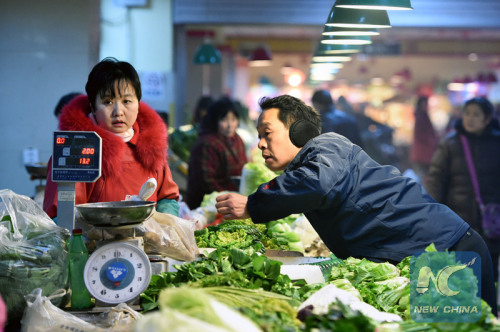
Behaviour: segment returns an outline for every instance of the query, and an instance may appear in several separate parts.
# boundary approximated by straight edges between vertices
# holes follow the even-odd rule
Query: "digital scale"
[[[92,311],[102,311],[110,306],[115,306],[120,303],[134,304],[138,300],[139,296],[148,286],[152,275],[152,270],[149,258],[144,251],[143,238],[138,239],[134,237],[118,241],[102,241],[102,245],[91,254],[85,266],[84,273],[84,281],[87,289],[94,298],[96,305]],[[81,131],[55,131],[54,135],[52,164],[52,180],[58,184],[58,225],[72,231],[75,225],[75,182],[95,182],[101,175],[101,158],[102,144],[101,139],[95,132]],[[110,228],[132,227],[144,221],[152,214],[155,202],[142,202],[124,201],[122,202],[111,202],[80,204],[76,207],[84,215],[84,219],[97,227]],[[128,220],[131,216],[136,219]]]

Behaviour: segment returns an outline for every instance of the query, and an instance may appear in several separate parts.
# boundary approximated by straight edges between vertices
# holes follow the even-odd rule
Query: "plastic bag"
[[[101,228],[95,227],[85,222],[78,213],[76,216],[76,220],[75,224],[77,228],[81,228],[85,237],[86,245],[89,252],[93,252],[96,247],[96,242],[102,240],[114,240],[119,241],[128,237],[143,237],[144,241],[144,250],[146,254],[157,255],[163,255],[181,261],[193,261],[199,253],[194,234],[197,222],[180,218],[170,214],[162,213],[155,211],[152,216],[139,225],[125,228]]]
[[[164,255],[180,261],[193,261],[199,253],[194,235],[195,223],[191,221],[180,218],[170,214],[162,213],[155,211],[151,217],[142,224],[148,230],[145,234],[145,249],[146,253]]]
[[[21,332],[48,332],[77,331],[87,332],[88,331],[96,331],[100,332],[105,330],[97,327],[73,315],[58,308],[51,303],[51,299],[57,298],[61,294],[56,294],[49,297],[43,296],[40,288],[38,288],[26,296],[27,307],[21,320]]]
[[[298,311],[299,311],[311,305],[313,306],[313,313],[317,315],[322,315],[327,313],[331,303],[341,302],[345,305],[349,306],[352,310],[358,311],[367,317],[377,322],[393,322],[403,320],[398,315],[379,311],[379,310],[367,303],[362,301],[351,293],[339,288],[332,284],[328,284],[320,289],[313,294],[299,306]]]
[[[59,289],[68,289],[68,250],[66,241],[71,237],[69,231],[56,225],[50,217],[29,197],[16,194],[10,190],[0,190],[0,242],[0,292],[7,307],[9,320],[17,320],[21,317],[26,306],[25,296],[37,288],[41,288],[44,294],[50,294]],[[63,306],[67,304],[69,297],[60,297],[54,300],[54,305]]]
[[[42,295],[41,289],[39,288],[26,296],[27,307],[21,320],[22,332],[68,332],[66,331],[97,332],[111,331],[118,332],[125,332],[132,331],[136,322],[143,316],[122,302],[115,307],[112,307],[97,316],[88,316],[81,318],[69,312],[64,311],[58,308],[51,303],[54,299],[64,295],[65,291],[63,290],[48,297]]]

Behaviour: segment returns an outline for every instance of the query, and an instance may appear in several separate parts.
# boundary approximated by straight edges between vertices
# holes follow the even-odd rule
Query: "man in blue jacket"
[[[226,220],[251,218],[256,223],[280,219],[295,213],[303,213],[329,249],[339,258],[355,257],[368,259],[378,262],[387,261],[396,263],[407,257],[424,251],[427,246],[434,243],[437,250],[473,251],[481,256],[481,296],[491,307],[494,315],[497,310],[491,258],[483,239],[468,224],[446,206],[435,202],[418,183],[403,175],[393,166],[379,164],[370,158],[361,148],[342,136],[335,133],[320,134],[321,122],[318,112],[297,98],[287,95],[263,99],[259,103],[262,110],[257,126],[259,137],[258,145],[267,166],[274,171],[284,171],[282,175],[260,186],[256,192],[247,197],[233,193],[220,195],[217,199],[216,209]]]

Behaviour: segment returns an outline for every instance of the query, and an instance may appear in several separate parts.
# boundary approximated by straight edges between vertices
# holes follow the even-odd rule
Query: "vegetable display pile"
[[[389,263],[379,263],[351,258],[340,260],[335,257],[340,263],[332,268],[325,283],[307,284],[302,280],[292,280],[286,275],[279,273],[282,263],[255,252],[251,254],[234,247],[230,249],[219,248],[199,260],[175,266],[177,272],[167,272],[153,276],[149,287],[141,296],[141,305],[146,312],[145,317],[151,314],[151,319],[165,322],[169,319],[184,324],[193,323],[184,316],[182,322],[179,321],[180,314],[172,311],[181,310],[183,315],[199,319],[199,311],[213,310],[213,300],[217,301],[249,319],[262,331],[372,331],[376,330],[407,331],[500,331],[497,319],[492,315],[489,306],[482,300],[481,318],[476,323],[418,323],[412,320],[409,314],[410,277],[410,256],[396,266]],[[306,305],[305,301],[321,290],[332,285],[344,292],[354,295],[360,303],[370,307],[380,315],[392,315],[401,321],[385,322],[366,312],[344,301],[333,301],[325,313],[314,313],[314,305]],[[210,314],[207,322],[216,325],[224,331],[238,331],[238,326],[230,326],[223,322],[217,322],[219,315]],[[220,310],[233,317],[242,326],[247,323],[225,307]],[[210,306],[203,309],[197,296],[206,298]],[[178,301],[174,301],[172,289],[178,289],[175,297]],[[304,308],[299,311],[302,302]],[[428,250],[433,251],[432,245]]]

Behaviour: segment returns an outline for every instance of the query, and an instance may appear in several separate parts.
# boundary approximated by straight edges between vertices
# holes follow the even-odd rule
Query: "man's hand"
[[[247,208],[247,204],[248,198],[242,195],[234,193],[230,193],[221,195],[216,198],[216,204],[217,212],[223,216],[225,220],[241,219],[245,219],[250,218]]]

